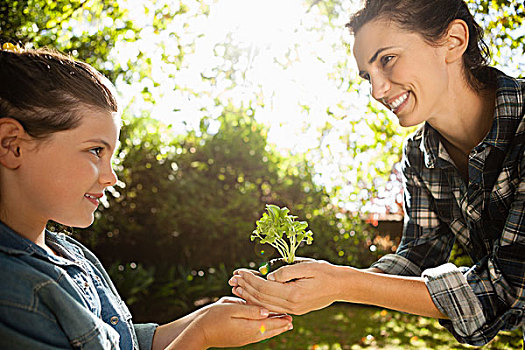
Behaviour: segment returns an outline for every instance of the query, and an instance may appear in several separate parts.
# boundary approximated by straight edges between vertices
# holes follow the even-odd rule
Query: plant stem
[[[288,245],[284,239],[280,238],[275,241],[278,242],[279,242],[282,248],[285,252],[286,253],[282,254],[281,255],[287,262],[290,255],[290,251]]]
[[[273,246],[277,249],[280,254],[280,255],[284,257],[286,253],[284,252],[280,246],[275,244],[270,244]]]

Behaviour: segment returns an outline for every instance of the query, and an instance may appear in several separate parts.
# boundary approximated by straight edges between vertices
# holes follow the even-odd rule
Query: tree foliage
[[[145,118],[137,118],[126,124],[122,132],[122,143],[117,164],[119,184],[111,193],[107,207],[101,209],[94,227],[79,233],[109,264],[116,261],[136,261],[153,265],[216,266],[222,263],[233,266],[243,261],[267,259],[250,240],[250,235],[267,202],[292,207],[297,214],[311,222],[311,227],[319,232],[316,242],[320,248],[316,255],[325,258],[334,258],[321,246],[338,247],[337,252],[343,251],[344,234],[354,229],[353,222],[342,220],[345,216],[332,209],[327,192],[314,183],[308,163],[301,159],[284,158],[267,144],[264,127],[249,116],[249,112],[231,109],[219,118],[221,126],[216,134],[207,133],[207,122],[203,121],[201,131],[166,141],[162,137],[170,134],[170,130],[159,122]],[[344,247],[349,253],[356,248]],[[350,255],[353,263],[360,263]]]

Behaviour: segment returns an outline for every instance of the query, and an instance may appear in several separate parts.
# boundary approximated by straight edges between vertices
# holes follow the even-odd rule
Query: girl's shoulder
[[[3,266],[0,270],[0,304],[5,305],[18,306],[23,308],[28,307],[36,307],[37,300],[36,298],[42,290],[46,289],[49,285],[56,285],[63,276],[61,271],[49,265],[45,268],[39,259],[31,259],[31,256],[19,256],[7,254],[4,252],[0,252],[0,266]]]

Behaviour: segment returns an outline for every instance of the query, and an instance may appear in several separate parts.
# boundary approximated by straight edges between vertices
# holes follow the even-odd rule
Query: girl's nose
[[[115,185],[118,180],[118,178],[114,170],[111,165],[110,163],[100,174],[99,180],[101,184],[102,184],[107,187],[107,186],[111,186]]]

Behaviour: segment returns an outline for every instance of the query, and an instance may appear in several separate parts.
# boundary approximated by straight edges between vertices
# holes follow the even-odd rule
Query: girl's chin
[[[62,225],[73,228],[86,228],[92,225],[94,221],[94,217],[92,216],[91,218],[87,218],[84,220],[52,220]]]

